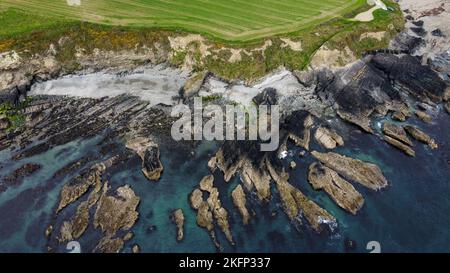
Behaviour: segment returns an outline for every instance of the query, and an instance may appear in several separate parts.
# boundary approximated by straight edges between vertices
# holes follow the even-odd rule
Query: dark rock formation
[[[276,105],[278,101],[278,99],[277,90],[273,88],[267,88],[263,90],[263,91],[253,98],[253,102],[257,105]]]
[[[420,27],[411,27],[410,29],[416,34],[419,36],[423,37],[426,36],[427,33],[424,28]]]
[[[142,171],[146,178],[152,181],[156,181],[160,179],[163,168],[162,164],[160,160],[160,154],[158,145],[150,139],[145,137],[138,137],[128,140],[125,146],[129,149],[134,151],[141,157],[142,161]]]
[[[419,21],[414,21],[411,23],[418,27],[423,27],[424,23],[424,21],[422,20],[417,20]]]
[[[291,114],[286,120],[283,126],[286,131],[288,131],[288,136],[297,146],[305,148],[307,150],[309,150],[309,146],[311,137],[311,133],[310,130],[314,123],[314,121],[310,113],[306,111],[300,110],[301,111],[296,111]]]
[[[440,37],[444,37],[443,33],[440,29],[436,29],[431,32],[431,33],[433,36]]]

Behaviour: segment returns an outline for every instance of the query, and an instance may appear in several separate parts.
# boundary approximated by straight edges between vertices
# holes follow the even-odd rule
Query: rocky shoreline
[[[339,225],[339,220],[290,181],[290,172],[295,171],[295,165],[285,166],[282,156],[292,144],[302,150],[301,161],[312,160],[306,182],[316,191],[323,191],[342,209],[353,215],[364,209],[365,200],[358,187],[362,186],[374,192],[384,190],[396,181],[389,181],[380,167],[372,163],[343,155],[333,150],[346,145],[349,139],[327,119],[338,118],[353,128],[382,139],[409,156],[414,157],[416,145],[426,145],[433,149],[439,149],[439,144],[423,128],[407,123],[413,119],[420,119],[422,124],[433,123],[436,112],[447,110],[450,115],[449,52],[434,53],[434,58],[407,54],[375,53],[342,68],[304,71],[281,71],[260,80],[250,87],[239,81],[226,81],[208,72],[193,73],[172,102],[184,101],[189,103],[194,95],[212,99],[209,103],[235,103],[278,104],[282,105],[281,144],[276,152],[260,152],[259,142],[225,141],[209,161],[207,166],[210,171],[186,197],[196,216],[196,224],[207,231],[218,252],[223,250],[222,234],[230,245],[234,246],[239,243],[233,235],[233,225],[250,225],[258,217],[249,208],[250,198],[263,207],[279,196],[282,209],[294,227],[305,226],[318,233],[334,233]],[[164,174],[165,167],[161,161],[160,146],[167,145],[175,149],[191,150],[196,143],[177,143],[170,138],[170,127],[176,119],[170,116],[170,106],[162,104],[152,105],[136,97],[125,94],[109,98],[81,98],[54,96],[37,96],[21,111],[26,123],[12,132],[0,131],[0,150],[10,150],[12,162],[28,159],[76,140],[98,137],[102,139],[96,150],[57,171],[54,178],[69,174],[72,178],[61,189],[59,201],[53,212],[54,216],[45,233],[48,251],[55,251],[66,242],[85,236],[90,227],[102,233],[91,252],[121,252],[133,236],[132,229],[139,218],[139,193],[126,184],[115,189],[110,189],[107,172],[119,166],[126,166],[127,162],[138,159],[144,177],[150,181],[158,181]],[[34,83],[60,77],[67,73],[57,64],[50,51],[47,57],[37,57],[32,66],[21,63],[16,55],[2,56],[1,77],[1,101],[19,102]],[[135,67],[136,60],[158,62],[165,53],[156,57],[118,55],[102,63],[92,63],[91,71],[106,68],[127,73]],[[428,40],[420,38],[422,31],[414,28],[416,35],[412,36],[408,29],[391,43],[391,50],[402,52],[406,48],[415,54],[430,44]],[[24,178],[38,172],[42,163],[30,162],[13,171],[0,181],[0,193],[21,184]],[[180,243],[187,236],[184,227],[186,214],[180,209],[175,208],[168,216],[177,228],[173,235]],[[230,196],[235,207],[226,207],[217,185],[223,179],[227,185],[236,176],[241,182],[233,188]],[[232,209],[239,213],[243,223],[229,222]],[[132,252],[140,252],[140,245],[133,245]],[[408,23],[418,22],[411,14]],[[419,27],[425,31],[426,24]],[[376,120],[382,120],[378,126]]]

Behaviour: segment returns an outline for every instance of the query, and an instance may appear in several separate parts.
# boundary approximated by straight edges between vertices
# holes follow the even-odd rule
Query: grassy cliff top
[[[105,1],[81,1],[81,6],[69,6],[66,0],[30,1],[16,0],[3,0],[0,5],[0,52],[14,50],[24,57],[47,53],[51,44],[56,46],[56,59],[68,70],[81,68],[75,56],[78,48],[88,55],[96,49],[109,51],[136,50],[143,48],[155,49],[155,44],[168,51],[169,59],[160,61],[168,61],[177,66],[191,65],[194,71],[207,70],[227,79],[236,79],[251,80],[259,78],[281,66],[294,70],[306,69],[317,51],[325,45],[328,50],[345,50],[356,59],[366,51],[386,47],[390,39],[404,27],[404,20],[398,5],[390,0],[383,0],[390,7],[387,11],[379,9],[374,12],[374,20],[367,22],[360,22],[352,19],[357,14],[371,8],[365,1],[303,1],[280,0],[236,1],[227,0],[228,5],[223,4],[225,0],[211,1],[206,0],[190,1],[177,0],[155,1],[144,0],[138,1],[108,1],[111,6],[98,6],[95,10],[92,2],[104,5]],[[179,26],[170,26],[155,22],[150,24],[151,13],[146,13],[141,24],[134,23],[122,24],[120,18],[137,10],[140,14],[151,6],[149,3],[164,3],[172,5],[202,4],[207,10],[213,7],[221,8],[228,13],[235,11],[246,22],[231,19],[225,15],[221,17],[217,13],[201,12],[202,16],[210,16],[212,21],[225,20],[242,28],[254,29],[254,35],[248,36],[250,32],[234,32],[233,37],[224,35],[219,32],[209,31],[206,22],[195,28],[188,24],[180,23],[190,17],[178,16]],[[183,37],[193,32],[199,33],[205,38],[189,40],[181,47],[174,47],[169,37]],[[263,12],[258,16],[247,17],[249,8],[236,9],[257,2],[263,6],[252,11]],[[175,8],[167,10],[167,16],[157,13],[160,19],[168,20],[168,13],[188,12],[188,9]],[[311,14],[309,23],[295,24],[290,22],[296,18],[302,22],[307,14]],[[323,13],[331,16],[316,21],[319,6]],[[272,14],[268,11],[279,6],[280,12]],[[267,21],[267,16],[273,16],[272,20],[280,21]],[[340,12],[330,14],[330,8]],[[366,33],[375,33],[376,35],[362,35]],[[283,12],[292,16],[282,16]],[[191,12],[200,12],[193,8]],[[63,36],[65,43],[60,43]],[[69,0],[75,3],[79,0]],[[281,21],[288,20],[289,24]]]
[[[45,16],[49,25],[52,21],[69,20],[76,20],[106,25],[152,28],[160,28],[198,33],[226,41],[241,42],[264,38],[284,33],[293,32],[340,17],[366,6],[366,0],[323,0],[319,1],[301,0],[130,0],[126,1],[116,0],[98,0],[94,1],[76,0],[1,0],[0,9],[15,8],[34,15]],[[13,31],[26,31],[37,24],[28,25],[24,23],[18,23]],[[3,29],[3,33],[9,31]]]

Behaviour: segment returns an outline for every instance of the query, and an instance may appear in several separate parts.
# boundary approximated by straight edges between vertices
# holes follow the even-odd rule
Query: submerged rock
[[[195,209],[196,210],[198,210],[200,206],[203,201],[203,195],[201,190],[199,189],[195,189],[190,195],[190,201],[191,207]]]
[[[422,131],[420,130],[416,127],[409,125],[405,125],[404,128],[408,134],[409,134],[415,139],[429,145],[429,147],[433,149],[437,149],[438,147],[438,145],[435,140]]]
[[[347,157],[339,154],[330,152],[328,153],[321,153],[314,150],[311,154],[326,166],[335,171],[344,177],[351,180],[359,183],[373,190],[378,190],[387,186],[388,182],[384,176],[382,172],[378,166],[374,164],[365,162],[360,160]]]
[[[407,120],[411,115],[411,112],[408,106],[406,105],[402,105],[402,107],[398,110],[393,113],[392,118],[395,120],[403,122]]]
[[[315,137],[316,141],[324,147],[328,149],[333,149],[337,147],[335,146],[343,146],[344,142],[341,136],[339,135],[333,130],[328,129],[324,127],[320,127],[316,130],[315,135]]]
[[[31,163],[27,163],[15,170],[10,174],[6,176],[1,180],[0,185],[0,192],[5,191],[8,187],[13,186],[17,186],[21,184],[24,178],[28,177],[32,175],[41,169],[42,166],[39,164]]]
[[[246,206],[246,196],[244,191],[241,185],[238,185],[232,192],[232,197],[233,203],[238,209],[242,218],[243,224],[246,225],[249,223],[250,216]]]
[[[184,215],[182,209],[177,209],[171,213],[171,220],[176,224],[177,228],[177,241],[182,241],[184,237],[184,222],[185,220]]]
[[[364,199],[362,195],[347,181],[342,178],[334,171],[327,167],[326,167],[319,163],[314,163],[310,165],[309,170],[308,180],[315,190],[324,190],[340,207],[353,214],[355,214],[360,210],[364,203]]]

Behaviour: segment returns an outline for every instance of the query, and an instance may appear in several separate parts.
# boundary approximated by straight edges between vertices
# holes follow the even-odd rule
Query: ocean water
[[[368,252],[366,245],[372,240],[380,243],[382,252],[448,252],[450,243],[450,166],[447,162],[450,157],[450,121],[448,113],[440,112],[435,120],[435,124],[427,125],[413,118],[407,122],[417,125],[437,140],[440,149],[434,151],[415,141],[416,158],[410,158],[383,142],[380,137],[359,132],[355,127],[341,124],[346,145],[335,150],[337,152],[378,164],[389,181],[389,186],[377,193],[354,184],[365,198],[364,208],[355,216],[345,213],[323,192],[314,191],[307,181],[307,169],[314,160],[309,156],[302,158],[298,157],[299,148],[289,146],[293,156],[288,156],[285,160],[286,167],[291,160],[297,161],[297,169],[291,172],[290,182],[336,217],[338,221],[338,228],[329,233],[317,234],[306,225],[297,226],[290,222],[282,210],[278,195],[273,186],[271,203],[264,205],[260,204],[254,196],[248,195],[247,208],[255,214],[248,226],[242,226],[241,218],[231,201],[231,192],[239,182],[239,176],[226,184],[219,173],[215,174],[215,186],[219,188],[222,204],[229,211],[231,230],[237,246],[230,246],[220,231],[215,231],[225,252],[345,252],[345,239],[353,239],[356,243],[355,252]],[[126,184],[130,185],[141,199],[138,209],[141,216],[132,230],[135,236],[125,245],[124,252],[129,252],[133,244],[137,243],[143,252],[216,252],[207,231],[197,226],[195,211],[189,207],[188,196],[204,175],[208,175],[207,162],[219,147],[217,143],[204,141],[196,148],[193,154],[179,152],[163,145],[161,151],[164,172],[161,180],[155,183],[147,181],[141,173],[139,159],[135,158],[122,167],[111,170],[105,175],[113,189]],[[0,152],[0,176],[4,176],[25,163],[32,162],[41,164],[43,168],[16,187],[11,187],[0,195],[0,252],[46,252],[46,240],[44,232],[49,223],[54,221],[54,211],[59,201],[59,192],[70,176],[55,180],[51,178],[58,169],[92,151],[101,140],[99,136],[91,139],[75,141],[55,148],[43,154],[15,162],[10,159],[11,153],[6,150]],[[170,218],[170,211],[181,207],[185,215],[185,239],[181,242],[176,242],[176,229]],[[101,233],[90,226],[80,241],[82,250],[91,250]],[[77,205],[70,205],[57,217],[56,226],[74,211]],[[323,150],[314,143],[312,149]],[[65,252],[65,245],[56,250]]]

